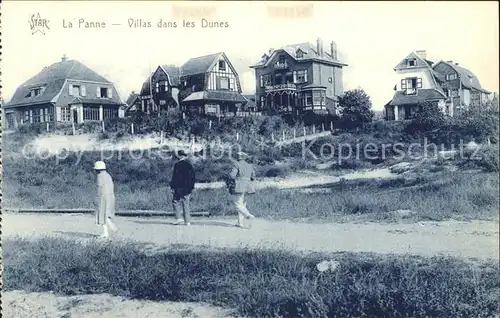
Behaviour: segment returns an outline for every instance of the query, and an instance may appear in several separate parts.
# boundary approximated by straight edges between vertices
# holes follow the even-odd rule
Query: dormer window
[[[408,66],[411,67],[415,67],[416,65],[416,59],[410,59],[406,62],[408,62]]]
[[[226,71],[226,64],[224,60],[220,60],[218,64],[219,66],[219,70],[222,71]]]
[[[28,98],[38,96],[42,94],[44,89],[43,87],[38,87],[30,89],[30,90],[25,97]]]
[[[304,53],[305,52],[301,50],[303,49],[298,48],[296,52],[296,57],[299,58],[303,58]]]
[[[446,76],[445,74],[445,79],[449,81],[454,80],[458,79],[457,78],[457,74],[447,74]]]

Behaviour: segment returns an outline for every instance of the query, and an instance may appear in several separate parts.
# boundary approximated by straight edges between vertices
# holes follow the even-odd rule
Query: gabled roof
[[[182,72],[181,68],[174,65],[162,65],[161,67],[167,75],[169,79],[172,86],[179,86],[180,84],[180,79]]]
[[[397,105],[416,104],[428,101],[436,101],[441,100],[447,98],[445,94],[440,91],[436,89],[418,89],[416,95],[407,95],[402,92],[398,91],[394,94],[393,98],[389,104],[390,105]]]
[[[182,76],[189,76],[193,75],[202,74],[208,72],[219,59],[226,55],[222,52],[217,53],[198,57],[192,58],[187,61],[181,66],[182,72]]]
[[[324,50],[322,55],[318,54],[316,47],[312,44],[308,42],[296,44],[287,45],[279,49],[274,50],[269,58],[264,62],[263,60],[250,67],[252,68],[267,67],[276,55],[282,52],[286,52],[291,57],[298,62],[303,61],[315,61],[338,66],[347,66],[347,64],[341,62],[336,59],[334,59],[328,50]],[[296,52],[300,49],[303,53],[302,57],[297,57]]]
[[[484,89],[481,85],[478,79],[471,71],[467,69],[450,62],[440,61],[433,67],[435,68],[438,64],[443,63],[448,65],[455,70],[458,74],[461,82],[464,87],[471,89],[475,89],[487,94],[491,93],[490,92]]]
[[[429,68],[432,64],[432,62],[424,59],[420,57],[417,53],[413,52],[411,52],[411,53],[398,63],[394,68],[395,71],[404,69],[425,68]],[[408,66],[408,60],[415,60],[415,66]]]
[[[111,84],[111,82],[77,60],[65,60],[43,68],[40,72],[19,86],[10,101],[5,107],[12,107],[51,102],[60,92],[63,87],[66,80],[89,81],[101,83]],[[43,87],[43,93],[37,96],[26,98],[30,90],[38,87]]]
[[[126,103],[129,106],[134,105],[136,101],[139,97],[139,95],[135,93],[131,93],[129,97],[127,98]]]

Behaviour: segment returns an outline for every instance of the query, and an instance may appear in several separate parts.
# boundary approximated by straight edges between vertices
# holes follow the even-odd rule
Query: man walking
[[[232,195],[233,201],[238,212],[238,222],[235,226],[243,228],[243,221],[245,218],[250,219],[256,217],[250,213],[246,206],[248,195],[255,193],[253,182],[255,178],[255,171],[253,165],[247,162],[248,155],[242,151],[237,154],[237,159],[230,173],[230,177],[232,180],[229,191]]]
[[[97,173],[98,195],[98,208],[96,214],[96,223],[103,226],[103,233],[100,238],[109,238],[109,229],[116,232],[117,228],[111,219],[115,216],[115,201],[114,186],[113,181],[110,175],[106,170],[106,164],[102,161],[98,161],[94,163],[94,168]]]
[[[179,225],[182,224],[190,226],[190,212],[189,205],[190,195],[194,189],[195,181],[195,175],[193,167],[187,159],[187,155],[184,151],[180,150],[177,154],[178,161],[175,163],[171,180],[170,185],[173,195],[173,199],[172,201],[176,216],[176,220],[175,224]]]

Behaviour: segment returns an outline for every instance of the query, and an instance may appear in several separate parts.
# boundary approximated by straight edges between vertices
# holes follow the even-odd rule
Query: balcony
[[[296,85],[292,83],[286,83],[284,84],[270,85],[266,85],[265,87],[265,91],[268,92],[273,92],[287,90],[296,90]]]
[[[288,61],[278,61],[274,63],[274,68],[277,69],[285,69],[289,67],[288,63],[286,62]]]
[[[417,91],[417,89],[415,88],[407,88],[405,92],[406,95],[416,95]]]

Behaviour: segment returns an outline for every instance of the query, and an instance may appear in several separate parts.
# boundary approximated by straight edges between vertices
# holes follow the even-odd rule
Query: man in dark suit
[[[177,152],[177,158],[179,160],[175,163],[171,180],[170,185],[173,195],[173,205],[176,216],[176,220],[175,224],[179,224],[190,225],[190,217],[189,200],[195,184],[195,174],[193,166],[187,159],[187,154],[181,150]]]

